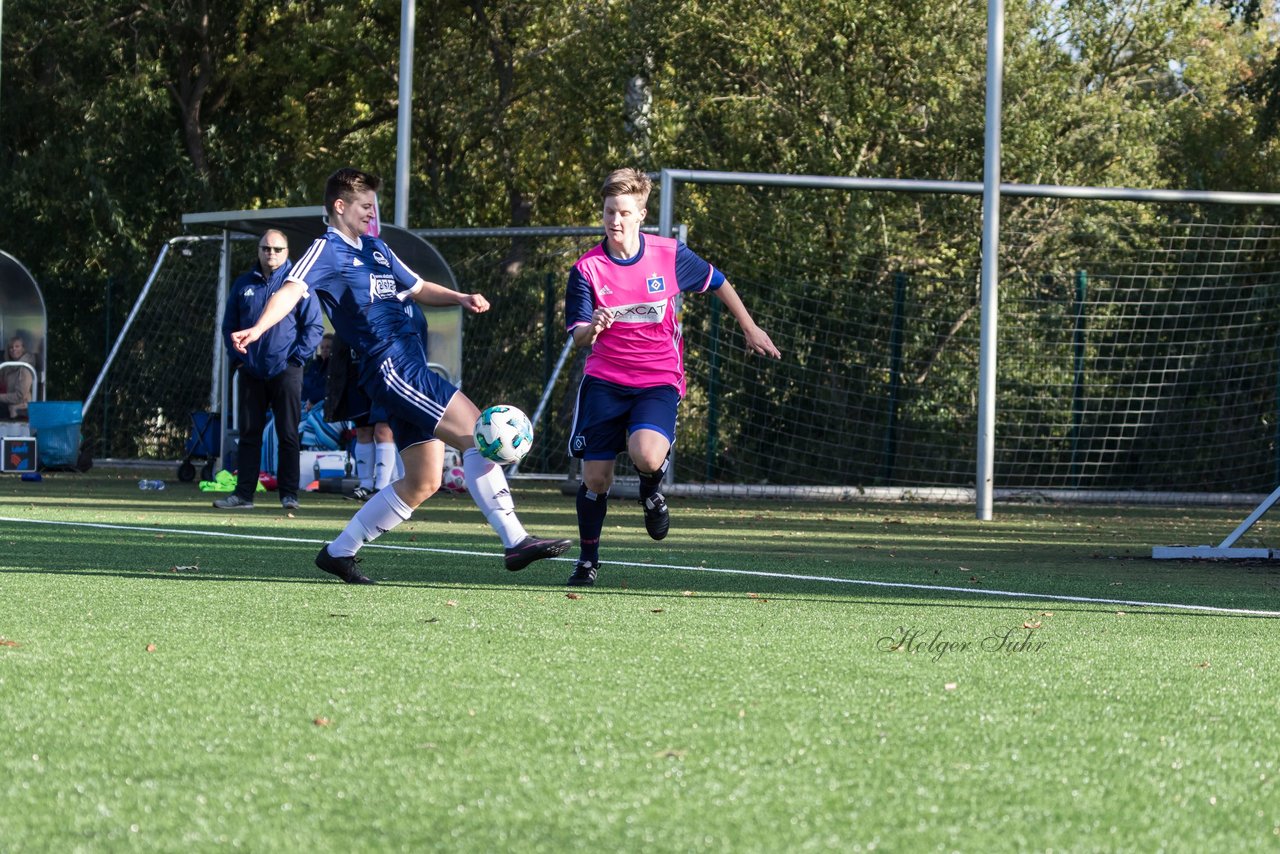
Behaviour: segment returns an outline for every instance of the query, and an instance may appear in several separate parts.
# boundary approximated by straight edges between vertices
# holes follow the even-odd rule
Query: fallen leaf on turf
[[[957,683],[953,682],[944,684],[944,690],[953,691],[957,689]]]
[[[21,645],[15,641],[4,639],[0,639],[0,646],[9,647],[18,647]]]
[[[694,591],[686,590],[681,594],[686,597],[691,597],[696,595]]]
[[[652,608],[651,613],[658,614],[664,613],[664,609],[658,608],[660,609],[653,609]]]
[[[331,723],[330,719],[323,717],[316,717],[313,721],[314,725],[318,727],[328,727]]]
[[[1032,621],[1028,620],[1022,624],[1022,628],[1027,629],[1039,629],[1042,625],[1042,623],[1038,621]]]
[[[1053,616],[1053,612],[1043,612],[1039,615],[1042,616]]]
[[[1197,668],[1202,669],[1207,669],[1210,667],[1210,663],[1207,660],[1193,666]]]
[[[150,643],[145,647],[145,651],[149,653],[155,652],[158,649],[154,643]]]
[[[577,600],[582,598],[581,594],[571,592],[565,594],[567,599],[573,600]]]
[[[1114,613],[1118,616],[1125,616],[1126,612],[1122,611],[1118,611]]]
[[[680,759],[687,755],[685,751],[673,749],[668,749],[666,750],[661,750],[654,754],[655,758],[665,758]]]
[[[425,620],[423,621],[426,623],[435,623],[439,621],[438,618],[433,617]]]
[[[174,565],[170,570],[174,572],[194,572],[198,571],[198,565]]]
[[[341,618],[348,617],[350,614],[340,613],[330,613],[328,617],[335,618]]]
[[[456,600],[448,600],[445,604],[449,607],[457,607],[458,603]]]

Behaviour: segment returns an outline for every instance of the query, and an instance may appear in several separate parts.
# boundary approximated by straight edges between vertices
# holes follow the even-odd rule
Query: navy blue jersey
[[[339,336],[369,360],[375,361],[401,338],[419,338],[420,331],[416,324],[418,313],[405,303],[413,298],[420,277],[400,261],[382,240],[366,236],[353,242],[331,227],[323,237],[317,239],[293,267],[287,279],[299,282],[315,294]]]

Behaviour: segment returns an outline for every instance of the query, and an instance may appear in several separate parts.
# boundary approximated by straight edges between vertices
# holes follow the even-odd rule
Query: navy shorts
[[[659,432],[674,444],[677,411],[680,400],[679,390],[669,385],[640,388],[627,387],[586,375],[580,385],[569,443],[569,452],[573,457],[589,460],[610,460],[626,450],[629,435],[637,429],[649,429]]]
[[[458,388],[427,367],[420,349],[416,354],[409,352],[384,355],[372,362],[362,376],[362,386],[373,402],[373,414],[382,415],[393,431],[398,450],[433,440],[438,422]]]

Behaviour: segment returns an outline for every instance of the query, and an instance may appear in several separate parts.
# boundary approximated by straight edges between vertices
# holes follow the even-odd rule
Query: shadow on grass
[[[519,573],[507,573],[490,541],[432,536],[419,543],[377,544],[366,549],[362,570],[379,581],[377,588],[348,588],[315,568],[312,561],[324,538],[306,536],[242,539],[191,532],[175,533],[137,528],[124,530],[70,526],[23,531],[22,541],[13,538],[12,523],[0,527],[0,540],[8,549],[0,572],[197,582],[325,585],[377,595],[378,588],[385,588],[526,593],[534,589],[593,597],[622,597],[667,600],[684,596],[692,587],[700,599],[838,603],[845,604],[1025,612],[1035,604],[1051,603],[1054,611],[1109,614],[1120,610],[1133,615],[1262,619],[1275,617],[1128,604],[1123,600],[1179,601],[1188,598],[1169,595],[1083,597],[1116,602],[1073,602],[1052,599],[1056,595],[1083,595],[1046,581],[1054,590],[1032,590],[1016,596],[996,596],[975,585],[971,592],[955,584],[929,582],[926,571],[898,565],[870,567],[850,562],[823,567],[818,574],[835,580],[789,577],[762,569],[742,573],[709,571],[695,567],[606,565],[602,586],[576,592],[562,586],[573,561],[562,560],[539,562]],[[743,551],[719,554],[724,563],[760,567],[762,555]],[[1220,607],[1242,609],[1250,606],[1232,603]],[[790,575],[810,574],[790,568]]]

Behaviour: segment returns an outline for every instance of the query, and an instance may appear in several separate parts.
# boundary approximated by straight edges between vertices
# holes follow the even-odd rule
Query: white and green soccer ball
[[[512,405],[494,405],[482,411],[475,425],[474,436],[477,448],[484,457],[501,465],[519,463],[528,453],[533,443],[533,431],[531,422],[522,410]]]

